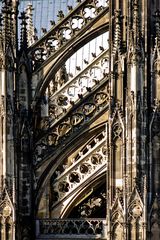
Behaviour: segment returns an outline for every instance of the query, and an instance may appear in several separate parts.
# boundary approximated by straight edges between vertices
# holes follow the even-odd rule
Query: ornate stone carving
[[[40,230],[39,234],[43,235],[44,234],[57,234],[66,235],[74,239],[76,235],[83,236],[103,236],[104,227],[103,222],[102,220],[94,220],[96,219],[90,220],[60,220],[56,219],[58,220],[53,219],[55,220],[43,220],[39,221],[40,226]]]
[[[86,151],[84,155],[79,153],[81,155],[75,157],[73,162],[71,159],[71,165],[65,165],[66,167],[59,167],[56,172],[57,172],[57,176],[54,174],[51,185],[52,185],[52,194],[54,195],[56,194],[58,198],[56,200],[57,202],[53,202],[53,207],[58,201],[62,201],[64,197],[65,197],[69,194],[84,182],[88,177],[94,175],[92,174],[96,174],[97,171],[104,170],[102,169],[106,166],[105,157],[105,150],[104,152],[106,138],[105,140],[105,134],[104,132],[103,137],[100,141],[91,140],[94,143],[90,143],[92,147],[90,148],[87,147]],[[95,138],[98,139],[98,136]],[[99,137],[101,136],[100,134]],[[63,165],[64,166],[64,162]]]
[[[72,78],[73,79],[67,81],[67,77],[66,80],[65,84],[61,84],[56,80],[57,91],[55,92],[51,91],[51,89],[55,88],[55,86],[51,80],[49,88],[50,89],[49,93],[49,112],[50,116],[49,119],[50,123],[54,124],[54,123],[65,115],[70,109],[81,101],[83,100],[83,98],[90,94],[97,86],[99,84],[107,77],[107,75],[105,71],[106,67],[104,63],[104,60],[108,61],[108,49],[102,53],[95,59],[83,70],[76,76]],[[102,92],[101,94],[98,94],[95,98],[96,103],[97,101],[97,105],[101,105],[102,104],[108,100],[108,96],[107,93],[103,94]],[[48,89],[47,87],[46,94],[47,96]]]
[[[82,31],[86,28],[88,28],[93,20],[94,19],[107,10],[109,5],[109,1],[100,1],[102,0],[93,1],[87,0],[79,5],[75,10],[70,13],[67,17],[63,18],[63,16],[62,12],[59,12],[61,21],[59,24],[53,27],[49,34],[45,35],[45,37],[35,44],[34,43],[34,48],[31,48],[29,53],[32,57],[33,67],[34,70],[38,68],[44,61],[52,55],[54,54],[61,48],[68,43],[73,36],[78,36],[78,33]]]
[[[44,149],[45,147],[45,151],[43,151],[43,154],[39,152],[39,155],[37,151],[35,152],[35,161],[37,161],[36,159],[38,159],[37,163],[41,161],[43,159],[51,152],[51,148],[53,152],[55,146],[62,142],[63,139],[67,139],[70,135],[74,133],[74,129],[77,130],[77,126],[79,128],[89,121],[97,114],[104,109],[107,108],[107,102],[105,101],[97,108],[96,104],[95,103],[95,95],[92,95],[92,96],[88,98],[87,104],[83,104],[72,112],[72,114],[70,114],[70,117],[66,117],[63,121],[56,125],[52,129],[51,127],[48,133],[43,137],[39,141],[35,142],[35,149],[41,149],[42,144]],[[81,120],[83,117],[83,122],[82,120],[77,124],[73,124],[73,115],[81,116]],[[96,94],[99,92],[102,94],[103,93],[105,94],[108,89],[108,82],[107,85],[106,85],[99,89]],[[48,140],[48,134],[49,136],[53,135],[56,140],[55,141],[54,140],[52,146],[49,138]]]

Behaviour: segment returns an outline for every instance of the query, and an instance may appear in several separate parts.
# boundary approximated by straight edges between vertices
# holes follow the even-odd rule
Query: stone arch
[[[80,134],[82,135],[76,137],[78,137],[78,142],[74,139],[72,143],[70,143],[68,147],[66,145],[65,151],[62,155],[62,151],[56,156],[55,157],[44,171],[42,175],[42,178],[40,183],[39,181],[40,186],[38,186],[37,190],[35,206],[36,212],[38,207],[42,198],[43,198],[43,194],[44,188],[46,191],[48,185],[50,182],[51,178],[57,170],[58,171],[64,170],[59,167],[60,165],[71,164],[70,161],[71,161],[70,157],[74,151],[74,149],[79,147],[80,155],[86,153],[87,145],[89,146],[90,142],[92,141],[94,142],[94,137],[96,140],[96,137],[101,139],[101,133],[103,136],[102,132],[104,132],[105,126],[104,124],[100,124],[100,125],[92,129],[86,131]],[[78,154],[75,160],[79,161],[78,160]],[[82,171],[85,171],[85,165],[84,168]],[[84,133],[86,137],[84,139]],[[104,150],[104,155],[105,153],[105,148]],[[67,161],[67,156],[69,157]],[[96,142],[94,143],[95,144],[96,144]],[[95,164],[97,163],[92,163]],[[45,200],[45,195],[44,198]]]
[[[35,125],[38,128],[42,127],[42,128],[46,129],[51,126],[53,122],[58,121],[60,117],[62,118],[66,112],[71,111],[76,102],[76,106],[82,100],[84,96],[89,97],[89,92],[92,88],[94,89],[99,86],[95,84],[101,81],[102,83],[105,77],[106,79],[108,74],[104,72],[104,63],[97,64],[97,69],[99,69],[100,76],[94,79],[93,74],[96,70],[92,71],[87,71],[83,70],[78,77],[76,72],[75,76],[77,76],[75,79],[71,73],[72,77],[70,77],[70,73],[66,69],[65,65],[66,61],[70,56],[69,56],[65,60],[63,55],[62,59],[63,61],[57,68],[54,66],[58,64],[58,59],[55,63],[54,62],[50,68],[51,73],[47,77],[47,75],[43,78],[45,84],[42,91],[39,90],[37,97],[33,104],[33,115],[35,115]],[[93,64],[91,70],[93,70],[93,65],[96,69],[96,64],[91,63]],[[84,47],[86,42],[83,42],[82,47]],[[72,81],[68,87],[67,83]],[[105,49],[104,53],[107,54]],[[84,77],[82,74],[83,71]],[[74,54],[73,52],[71,56]],[[106,33],[106,31],[103,32]],[[89,85],[89,87],[86,86]],[[96,107],[92,106],[94,108]],[[79,48],[80,49],[81,45]],[[87,79],[88,76],[88,81]],[[34,80],[37,81],[39,80]]]
[[[50,66],[47,72],[43,78],[38,83],[37,87],[35,91],[35,95],[34,99],[36,100],[40,95],[44,93],[44,90],[47,86],[49,82],[53,76],[56,71],[60,68],[67,59],[71,56],[86,43],[90,41],[96,37],[96,36],[100,35],[105,32],[108,31],[108,26],[109,28],[108,21],[106,25],[106,23],[97,28],[92,30],[87,34],[78,39],[76,39],[72,46],[72,48],[69,47],[69,49],[66,48],[59,56],[56,62]],[[54,54],[53,57],[50,58],[50,61],[54,59],[55,58]],[[107,29],[106,27],[107,24]]]
[[[83,207],[82,204],[85,200],[86,199],[88,198],[91,203],[91,196],[94,195],[94,192],[98,191],[100,196],[101,193],[100,192],[101,186],[104,185],[105,187],[105,172],[102,173],[102,174],[97,177],[95,177],[92,181],[88,182],[84,188],[82,187],[75,197],[72,198],[70,202],[66,207],[60,217],[62,218],[71,217],[69,216],[73,217],[74,216],[70,213],[72,212],[72,213],[77,210],[77,207],[75,209],[75,206],[78,206],[78,205]],[[75,216],[78,217],[82,218],[85,217],[86,219],[87,215],[87,214],[83,216],[83,213],[81,216]],[[104,217],[106,214],[106,210],[107,209],[103,208],[104,213]],[[88,203],[88,209],[91,208]],[[85,211],[84,207],[82,210],[83,211]],[[106,196],[103,196],[105,198],[106,200]],[[104,208],[106,206],[105,204]],[[105,195],[105,193],[103,194]],[[76,213],[74,214],[76,215]],[[89,215],[88,217],[90,217]],[[100,206],[100,203],[99,204]],[[87,212],[87,209],[86,210]]]

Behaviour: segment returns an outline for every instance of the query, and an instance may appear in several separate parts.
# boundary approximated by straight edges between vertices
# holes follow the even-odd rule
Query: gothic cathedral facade
[[[160,60],[160,0],[78,0],[75,9],[68,5],[68,13],[65,17],[62,11],[58,11],[58,20],[56,24],[52,20],[52,26],[39,40],[36,36],[32,20],[32,9],[30,5],[25,12],[18,13],[19,0],[3,0],[0,18],[0,176],[0,240],[82,239],[117,240],[160,240],[160,234]],[[96,52],[89,53],[87,45],[92,43]],[[70,63],[75,53],[78,65]],[[20,27],[20,40],[17,36]],[[102,42],[98,40],[103,38]]]

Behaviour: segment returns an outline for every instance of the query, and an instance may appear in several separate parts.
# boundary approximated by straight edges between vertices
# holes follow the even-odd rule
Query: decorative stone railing
[[[99,146],[105,142],[106,137],[106,133],[107,132],[103,131],[97,135],[86,145],[73,157],[71,158],[69,162],[67,158],[61,163],[60,167],[57,168],[54,174],[53,178],[54,182],[58,180],[61,177],[68,171],[70,171],[71,168],[78,163],[80,163],[85,158],[91,154],[97,149],[95,148],[99,148]],[[106,154],[105,150],[105,146],[103,152],[104,156]]]
[[[104,219],[44,219],[40,220],[36,220],[36,239],[65,239],[105,239],[106,233],[106,220]]]
[[[50,95],[49,100],[49,113],[50,123],[51,127],[54,124],[68,112],[74,105],[79,103],[85,97],[89,94],[94,91],[95,87],[107,76],[108,72],[108,49],[103,52],[96,58],[82,71],[75,77],[68,81],[59,89],[54,93]]]
[[[77,135],[77,131],[78,131],[90,122],[97,116],[104,111],[108,109],[109,94],[108,89],[108,76],[101,81],[101,82],[97,87],[97,88],[89,97],[85,99],[84,103],[83,103],[72,111],[69,116],[64,117],[62,121],[58,124],[51,128],[48,125],[48,120],[47,123],[47,129],[48,130],[44,131],[44,135],[40,139],[35,142],[35,148],[34,150],[35,160],[34,164],[36,165],[43,160],[43,159],[48,158],[49,154],[54,152],[54,150],[55,146],[57,151],[57,145],[61,143],[61,150],[64,143],[72,135],[72,138]]]
[[[57,171],[57,173],[56,171],[57,177],[55,175],[55,179],[52,179],[51,186],[52,184],[52,194],[54,197],[54,201],[52,205],[52,208],[62,201],[67,197],[74,192],[84,183],[90,178],[91,179],[93,175],[95,175],[99,174],[105,170],[106,168],[106,135],[104,131],[101,135],[103,135],[103,137],[100,141],[97,137],[96,139],[95,137],[94,146],[91,146],[89,143],[87,147],[88,151],[84,154],[82,152],[78,154],[79,156],[78,160],[73,159],[71,160],[72,164],[69,166],[64,167],[64,171],[61,173]]]
[[[79,3],[77,7],[73,10],[71,8],[70,12],[65,18],[61,10],[59,13],[59,23],[51,28],[51,30],[44,35],[41,39],[31,46],[28,53],[32,60],[33,70],[35,70],[39,68],[43,62],[53,55],[56,57],[59,52],[62,51],[77,38],[82,34],[86,32],[94,23],[99,17],[106,13],[109,8],[109,0],[86,0],[81,3]]]

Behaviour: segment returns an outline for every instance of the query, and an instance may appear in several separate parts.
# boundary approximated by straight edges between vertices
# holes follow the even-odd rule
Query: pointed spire
[[[27,21],[26,13],[24,12],[22,12],[20,17],[18,18],[21,19],[21,35],[20,46],[21,50],[23,50],[27,49],[28,45],[27,36],[27,24],[26,19]]]
[[[16,50],[17,44],[17,23],[18,9],[18,5],[19,1],[17,0],[3,0],[2,3],[2,20],[3,18],[2,24],[2,28],[3,46],[3,51],[5,51],[6,50],[8,45],[12,45]]]
[[[132,9],[132,26],[129,33],[130,43],[130,48],[128,52],[130,57],[129,58],[129,62],[131,62],[137,64],[143,64],[144,62],[144,44],[142,35],[141,30],[140,21],[141,21],[140,17],[141,15],[139,11],[140,8],[138,0],[133,0]]]
[[[2,12],[3,24],[2,28],[3,38],[4,41],[2,41],[6,44],[4,44],[4,48],[12,41],[13,37],[13,25],[12,12],[13,14],[12,9],[12,4],[10,0],[4,0],[2,3]]]
[[[26,19],[27,25],[27,34],[28,42],[28,46],[30,46],[34,43],[36,38],[36,34],[35,27],[33,25],[33,12],[34,8],[33,8],[32,4],[28,4],[27,9],[26,7],[26,11],[27,21]]]
[[[160,12],[158,9],[153,16],[155,19],[154,26],[155,26],[154,30],[153,39],[153,59],[160,59]]]
[[[122,20],[121,12],[120,10],[116,10],[115,13],[115,31],[114,38],[113,53],[114,53],[118,50],[120,50],[121,46],[121,18]]]
[[[4,41],[2,42],[6,43],[4,45],[4,49],[6,45],[11,43],[15,48],[16,50],[17,42],[17,24],[18,8],[19,0],[2,0],[2,7],[3,25],[3,37]]]
[[[138,41],[139,43],[140,37],[140,24],[139,13],[139,9],[138,0],[134,0],[133,3],[133,22],[134,38],[134,45],[137,46]]]
[[[2,19],[2,14],[0,14],[0,52],[2,49],[2,44],[3,40],[2,29],[3,24],[2,23],[3,17]]]
[[[160,39],[160,10],[158,9],[155,13],[154,18],[155,16],[155,24],[156,30],[156,34]]]
[[[156,33],[155,40],[157,45],[159,46],[160,42],[160,12],[158,9],[155,13],[154,18],[155,16],[155,35]]]

